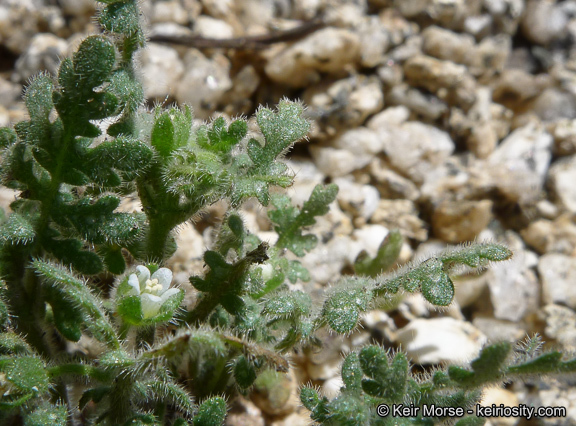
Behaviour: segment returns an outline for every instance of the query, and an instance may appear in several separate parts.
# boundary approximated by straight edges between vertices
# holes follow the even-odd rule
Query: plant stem
[[[203,323],[217,306],[219,302],[219,300],[216,296],[211,293],[204,293],[202,297],[192,311],[189,312],[185,321],[189,324]]]
[[[123,424],[130,416],[132,412],[132,407],[131,400],[133,396],[133,386],[134,384],[131,378],[126,375],[120,374],[115,379],[114,384],[111,388],[109,396],[110,404],[109,418],[112,424]]]
[[[62,182],[62,175],[64,168],[68,166],[64,161],[71,151],[75,136],[70,129],[71,125],[64,124],[66,131],[62,137],[62,143],[55,162],[56,166],[54,170],[51,174],[50,187],[46,195],[42,200],[41,215],[37,227],[37,234],[41,239],[48,227],[54,203],[60,190]]]
[[[154,345],[156,328],[153,326],[143,327],[138,329],[136,341],[137,348],[139,349],[148,347],[152,347]]]
[[[23,250],[14,250],[13,252],[9,252],[6,260],[6,264],[11,266],[11,270],[6,278],[6,282],[8,286],[7,294],[11,311],[17,313],[16,319],[16,328],[21,334],[26,335],[27,342],[41,355],[47,357],[51,356],[51,350],[44,338],[45,332],[41,324],[45,310],[43,300],[38,296],[39,286],[37,278],[32,271],[26,268],[27,256],[28,252]]]
[[[169,235],[172,228],[167,220],[162,220],[162,218],[150,218],[149,222],[150,224],[147,242],[146,252],[150,258],[157,262],[161,262],[166,256],[166,248]]]

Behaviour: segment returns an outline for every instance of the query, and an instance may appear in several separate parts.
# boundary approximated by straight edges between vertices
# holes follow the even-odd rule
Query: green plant
[[[226,414],[226,401],[237,393],[248,393],[260,376],[259,386],[267,386],[273,371],[287,373],[289,365],[286,355],[294,348],[321,344],[315,334],[323,326],[346,335],[357,327],[361,312],[402,292],[420,292],[434,305],[447,306],[455,293],[449,274],[462,265],[477,269],[512,256],[509,250],[498,244],[478,244],[447,252],[387,277],[381,273],[393,264],[402,240],[394,232],[373,260],[362,254],[356,263],[357,276],[345,278],[331,289],[322,305],[317,307],[307,293],[289,290],[286,282],[311,279],[301,263],[284,255],[287,250],[300,258],[317,245],[317,237],[304,231],[326,212],[337,193],[336,185],[318,186],[300,209],[293,206],[287,196],[270,192],[271,186],[288,187],[294,179],[280,157],[310,130],[300,104],[282,100],[276,111],[262,107],[255,115],[262,137],[247,139],[247,122],[241,119],[228,123],[220,117],[208,125],[194,126],[189,108],[142,110],[143,90],[135,76],[133,55],[145,43],[136,0],[107,0],[98,18],[105,34],[86,38],[71,59],[63,59],[56,79],[43,73],[32,80],[23,96],[31,119],[0,130],[1,183],[20,192],[9,216],[0,215],[0,388],[0,413],[3,423],[54,424],[83,421],[110,424],[222,424]],[[378,403],[432,403],[466,407],[478,400],[480,386],[516,375],[575,371],[576,361],[562,362],[560,353],[537,354],[531,340],[525,359],[512,359],[510,346],[503,344],[487,347],[469,369],[453,367],[422,380],[410,376],[407,359],[400,352],[390,359],[383,349],[372,345],[346,357],[342,372],[345,384],[341,396],[330,402],[311,389],[303,388],[301,398],[315,420],[328,423],[354,424],[389,421],[374,415]],[[224,198],[230,204],[213,247],[204,254],[207,274],[189,278],[198,293],[197,302],[187,310],[181,309],[184,290],[171,288],[172,272],[160,266],[175,252],[174,230],[209,205]],[[251,196],[269,208],[268,215],[279,238],[272,247],[247,232],[236,209]],[[142,213],[116,212],[122,197],[136,191],[144,209]],[[97,353],[70,352],[68,344],[84,337],[100,343]],[[113,289],[98,287],[97,282],[112,282]],[[416,416],[413,420],[423,422],[435,420]]]
[[[312,413],[311,418],[324,424],[346,425],[367,424],[398,425],[433,425],[440,421],[457,418],[456,425],[484,424],[484,418],[476,416],[475,406],[480,399],[483,387],[538,374],[561,374],[573,372],[576,367],[576,360],[562,361],[563,355],[559,352],[541,353],[541,343],[538,337],[533,337],[513,347],[510,343],[505,342],[486,346],[468,368],[454,366],[418,377],[411,375],[409,362],[403,353],[391,353],[378,346],[368,346],[346,357],[342,366],[343,387],[339,396],[330,401],[312,388],[306,387],[301,390],[301,401]]]

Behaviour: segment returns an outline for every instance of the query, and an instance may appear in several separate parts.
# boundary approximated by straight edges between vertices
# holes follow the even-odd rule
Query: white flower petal
[[[170,269],[166,268],[160,268],[152,275],[152,279],[158,279],[158,283],[162,285],[162,291],[161,293],[165,291],[169,288],[172,281],[172,276],[173,278],[172,272]]]
[[[162,300],[160,297],[147,293],[141,294],[141,306],[144,319],[150,318],[156,315],[160,309],[162,305]]]
[[[274,274],[274,267],[269,263],[265,263],[260,266],[262,279],[266,282],[272,278]]]
[[[140,265],[136,267],[138,279],[139,280],[140,290],[144,290],[146,283],[150,278],[150,271],[145,267],[141,265]]]
[[[171,288],[161,294],[162,304],[165,302],[172,296],[179,293],[180,291],[179,289],[175,288]]]
[[[140,295],[140,284],[138,278],[135,274],[131,274],[128,279],[128,280],[127,284],[131,287],[126,294],[127,296]]]

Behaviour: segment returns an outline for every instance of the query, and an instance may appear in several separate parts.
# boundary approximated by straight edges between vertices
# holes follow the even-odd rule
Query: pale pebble
[[[413,320],[405,327],[398,331],[398,342],[414,362],[422,364],[436,364],[446,362],[463,364],[477,357],[487,339],[481,332],[469,323],[446,317],[444,318],[422,319]]]

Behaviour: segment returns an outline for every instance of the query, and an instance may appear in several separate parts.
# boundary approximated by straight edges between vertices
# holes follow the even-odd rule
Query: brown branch
[[[200,49],[205,48],[220,48],[244,50],[258,50],[263,49],[272,44],[293,41],[300,39],[322,28],[327,24],[321,19],[316,19],[311,21],[306,22],[298,27],[283,31],[262,35],[222,39],[207,38],[199,36],[164,35],[160,34],[151,36],[149,40],[153,42],[160,42],[183,45]]]

